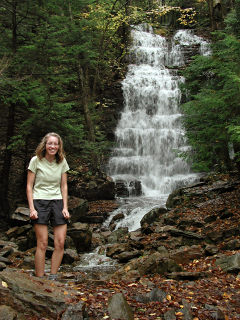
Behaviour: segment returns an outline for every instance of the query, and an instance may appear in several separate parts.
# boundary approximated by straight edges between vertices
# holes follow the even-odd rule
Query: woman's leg
[[[65,225],[60,225],[53,227],[54,235],[54,251],[52,256],[51,265],[51,274],[56,274],[59,268],[62,261],[64,250],[64,245],[66,237],[67,228],[67,224],[63,224]]]
[[[35,223],[34,228],[37,240],[37,246],[35,256],[35,272],[36,276],[40,277],[44,275],[45,263],[45,256],[48,243],[48,225],[36,224]]]

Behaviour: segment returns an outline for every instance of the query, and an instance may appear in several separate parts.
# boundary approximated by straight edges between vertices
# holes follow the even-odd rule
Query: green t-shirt
[[[62,174],[69,170],[68,164],[65,158],[61,163],[57,163],[56,161],[50,162],[44,157],[41,161],[36,155],[31,160],[27,169],[35,173],[35,178],[33,190],[33,199],[53,200],[58,199],[62,199],[61,188],[61,178]]]

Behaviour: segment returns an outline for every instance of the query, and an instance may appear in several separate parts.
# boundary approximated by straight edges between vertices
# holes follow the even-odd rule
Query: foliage
[[[1,40],[0,57],[3,65],[0,69],[4,71],[4,76],[1,80],[0,87],[1,96],[0,103],[14,111],[13,118],[8,125],[14,128],[14,135],[9,135],[7,148],[13,151],[25,146],[29,138],[35,137],[37,141],[48,131],[57,131],[64,137],[66,148],[74,152],[101,154],[108,146],[107,142],[103,143],[104,137],[103,133],[96,121],[100,116],[99,111],[93,107],[96,91],[103,89],[105,85],[109,85],[115,75],[114,69],[119,71],[119,62],[124,54],[126,45],[122,39],[121,27],[126,25],[127,18],[124,14],[124,1],[100,1],[96,2],[92,0],[78,1],[40,1],[36,3],[27,1],[8,1],[4,0],[0,6],[1,30]],[[89,142],[88,126],[83,112],[91,108],[90,117],[93,121],[93,129],[95,136],[95,142]],[[12,121],[17,118],[22,120],[17,123]]]
[[[213,33],[214,39],[212,47],[212,55],[207,57],[195,57],[194,61],[187,69],[185,73],[186,79],[186,87],[189,101],[182,106],[185,113],[185,117],[184,121],[187,131],[187,136],[193,149],[191,155],[194,161],[194,168],[198,170],[225,170],[231,168],[231,160],[229,154],[229,144],[233,143],[235,153],[235,160],[238,160],[239,154],[239,141],[240,99],[240,67],[239,63],[240,53],[240,44],[238,38],[238,30],[231,27],[227,24],[225,31],[223,32],[218,31]],[[232,17],[237,15],[233,12],[227,17],[226,22],[232,21]]]

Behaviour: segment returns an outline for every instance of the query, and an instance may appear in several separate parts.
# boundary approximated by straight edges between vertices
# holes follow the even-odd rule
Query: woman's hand
[[[38,219],[38,212],[34,209],[32,210],[30,210],[30,219],[34,220],[37,219]]]
[[[68,209],[63,208],[62,212],[65,219],[69,219],[70,217],[70,215]]]

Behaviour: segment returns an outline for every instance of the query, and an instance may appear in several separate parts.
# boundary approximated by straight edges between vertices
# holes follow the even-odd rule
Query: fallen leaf
[[[132,283],[128,285],[128,287],[137,286],[137,284],[136,283]]]
[[[8,288],[8,284],[6,282],[2,281],[2,286],[6,288]]]
[[[182,316],[184,314],[181,312],[176,312],[175,315],[178,316]]]

